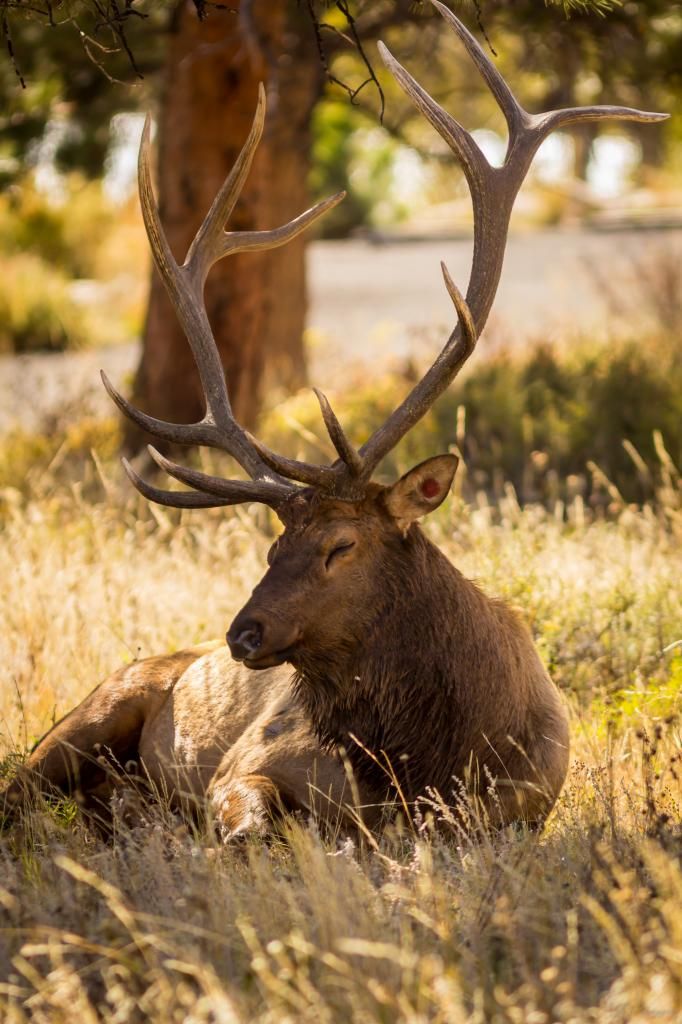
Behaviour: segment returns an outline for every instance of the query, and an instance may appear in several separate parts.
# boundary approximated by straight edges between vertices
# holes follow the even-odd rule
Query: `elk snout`
[[[243,661],[256,655],[262,646],[264,633],[262,623],[254,619],[242,620],[238,617],[228,631],[226,639],[232,655],[235,660]]]
[[[300,635],[298,628],[285,620],[252,611],[246,607],[235,619],[229,629],[226,639],[234,660],[242,661],[246,667],[253,669],[269,668],[287,661],[297,646]]]

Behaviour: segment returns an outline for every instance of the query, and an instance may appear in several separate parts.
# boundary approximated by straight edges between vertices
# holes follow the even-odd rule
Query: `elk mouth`
[[[256,651],[251,655],[244,658],[242,663],[248,668],[254,670],[260,670],[277,666],[289,660],[298,646],[298,641],[281,650],[260,654]]]

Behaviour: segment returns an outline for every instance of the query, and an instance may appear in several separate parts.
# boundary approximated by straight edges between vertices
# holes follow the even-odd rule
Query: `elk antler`
[[[378,464],[444,392],[470,356],[489,315],[501,274],[512,206],[539,146],[552,131],[577,123],[606,120],[652,123],[665,120],[669,115],[611,106],[593,106],[563,109],[534,115],[524,110],[475,38],[442,2],[430,0],[458,36],[489,87],[505,117],[509,135],[505,161],[501,167],[491,166],[470,133],[440,106],[393,57],[382,43],[378,44],[384,62],[404,91],[449,145],[463,169],[472,197],[474,220],[474,250],[467,295],[465,300],[441,263],[444,279],[459,320],[436,360],[403,401],[358,451],[352,446],[323,393],[316,391],[323,418],[339,459],[331,466],[313,465],[277,455],[237,425],[231,413],[223,372],[202,302],[203,285],[210,266],[226,253],[272,247],[286,242],[342,198],[343,193],[317,205],[286,226],[271,232],[224,233],[222,227],[241,189],[262,129],[265,101],[261,90],[254,126],[237,163],[220,192],[190,248],[185,265],[176,266],[162,232],[152,197],[149,172],[149,127],[147,122],[140,152],[140,191],[144,217],[153,253],[194,352],[206,396],[207,412],[201,423],[185,426],[163,423],[136,410],[104,380],[106,388],[122,410],[146,430],[169,441],[217,446],[229,452],[252,477],[252,481],[227,481],[178,466],[150,448],[155,461],[173,476],[205,494],[160,491],[143,482],[125,462],[126,468],[135,486],[150,499],[183,507],[203,507],[255,500],[276,508],[296,491],[295,480],[347,499],[360,495]]]
[[[533,115],[523,109],[500,74],[474,37],[452,12],[438,0],[430,0],[461,41],[492,92],[507,122],[509,136],[505,161],[501,167],[491,166],[471,135],[435,101],[393,57],[383,43],[379,43],[380,53],[388,69],[416,106],[449,145],[461,165],[471,192],[474,218],[474,247],[471,273],[465,302],[459,295],[443,266],[445,281],[458,313],[459,322],[432,366],[387,420],[360,449],[361,479],[368,480],[380,461],[425,414],[433,403],[447,388],[471,354],[487,320],[501,276],[509,222],[514,201],[540,145],[551,132],[572,124],[604,120],[636,121],[652,123],[665,120],[668,115],[612,106],[595,106],[564,109]]]
[[[202,421],[192,424],[173,424],[154,418],[137,409],[115,390],[103,371],[101,375],[106,390],[121,410],[141,428],[167,442],[215,447],[230,453],[252,480],[225,480],[183,467],[171,462],[150,446],[150,452],[156,463],[172,476],[203,493],[162,491],[143,481],[124,458],[123,464],[134,485],[148,498],[162,504],[187,508],[210,507],[250,501],[262,502],[276,508],[297,488],[265,462],[252,438],[236,421],[232,412],[222,365],[205,309],[203,294],[206,279],[211,266],[225,255],[276,248],[291,240],[345,197],[343,192],[319,203],[284,226],[268,231],[226,232],[224,226],[236,203],[249,171],[263,129],[265,114],[265,91],[260,85],[256,112],[251,131],[235,165],[225,181],[189,248],[184,264],[180,267],[174,259],[161,225],[152,190],[150,166],[150,118],[146,119],[139,152],[138,177],[142,214],[155,261],[193,352],[206,402],[206,411]]]

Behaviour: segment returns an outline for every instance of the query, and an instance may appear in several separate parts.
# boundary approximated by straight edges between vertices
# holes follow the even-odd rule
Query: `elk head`
[[[414,521],[439,506],[449,491],[458,460],[450,454],[427,459],[390,488],[371,483],[357,499],[338,499],[311,488],[292,497],[278,512],[286,527],[268,553],[269,569],[232,625],[226,637],[233,656],[252,669],[265,668],[288,660],[299,668],[302,654],[324,658],[333,650],[337,656],[346,649],[351,651],[365,642],[377,607],[377,586],[410,572],[407,536]]]
[[[257,501],[272,507],[286,528],[269,553],[270,568],[227,633],[233,655],[252,668],[263,668],[288,660],[296,665],[307,650],[342,652],[345,645],[362,643],[370,604],[389,571],[409,579],[410,559],[418,556],[416,520],[440,504],[449,490],[457,462],[453,455],[436,456],[412,470],[390,488],[370,481],[379,462],[424,415],[469,358],[489,314],[501,273],[512,205],[538,148],[551,131],[578,123],[608,119],[654,123],[667,116],[618,107],[580,107],[531,115],[523,109],[474,37],[442,3],[431,1],[464,45],[503,112],[510,132],[504,165],[491,167],[472,136],[428,95],[380,43],[383,60],[402,88],[451,148],[463,170],[472,195],[474,218],[474,252],[466,299],[462,297],[443,264],[441,269],[459,321],[434,363],[384,423],[358,450],[351,444],[324,395],[316,391],[325,424],[339,459],[329,466],[312,465],[276,455],[248,433],[234,419],[221,363],[204,307],[203,290],[208,272],[215,261],[231,253],[273,248],[287,242],[343,198],[343,193],[324,201],[277,230],[257,232],[226,232],[223,227],[239,196],[263,128],[265,103],[262,86],[250,136],[192,243],[182,267],[175,262],[163,232],[151,189],[149,119],[144,128],[139,159],[139,186],[143,216],[154,257],[192,349],[205,395],[207,413],[199,423],[184,425],[162,422],[136,409],[103,378],[106,389],[121,410],[143,429],[169,443],[212,446],[228,452],[249,476],[248,480],[227,480],[178,465],[150,447],[152,459],[171,476],[193,489],[189,491],[163,491],[142,480],[124,459],[125,469],[136,488],[151,501],[182,508],[203,508]]]

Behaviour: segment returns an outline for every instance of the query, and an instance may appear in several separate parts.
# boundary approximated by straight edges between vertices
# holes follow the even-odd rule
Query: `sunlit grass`
[[[319,835],[313,823],[292,821],[273,844],[221,849],[210,834],[190,829],[163,806],[149,805],[135,826],[118,819],[113,842],[106,844],[88,831],[70,806],[37,809],[0,843],[0,1018],[9,1022],[265,1021],[618,1022],[674,1021],[682,1006],[681,740],[678,717],[682,704],[682,552],[671,519],[659,507],[625,508],[610,520],[591,521],[583,508],[519,508],[510,492],[501,505],[450,503],[429,527],[433,538],[465,573],[520,608],[570,707],[573,759],[565,790],[542,837],[510,833],[484,839],[432,834],[425,820],[363,841]],[[261,509],[181,515],[150,509],[129,493],[107,461],[91,465],[79,486],[60,484],[44,469],[38,498],[5,491],[0,553],[1,752],[18,754],[110,671],[127,661],[221,635],[263,569],[270,525]]]

